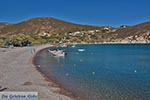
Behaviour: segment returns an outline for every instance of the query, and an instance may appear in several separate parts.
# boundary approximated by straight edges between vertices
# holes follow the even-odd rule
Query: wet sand
[[[66,96],[61,93],[62,89],[60,88],[51,81],[42,75],[33,64],[32,62],[33,58],[37,52],[43,49],[52,46],[48,44],[45,45],[41,45],[32,47],[33,48],[29,47],[7,48],[0,48],[0,86],[7,89],[3,90],[6,91],[37,91],[39,95],[39,100],[74,100],[74,99],[68,96]],[[35,53],[34,51],[35,48]],[[32,49],[32,53],[31,51]]]

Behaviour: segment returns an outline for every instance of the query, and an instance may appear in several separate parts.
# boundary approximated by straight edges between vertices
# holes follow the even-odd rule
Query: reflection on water
[[[77,46],[73,48],[71,47],[64,50],[68,54],[63,58],[59,58],[53,57],[48,54],[47,50],[43,50],[36,59],[36,63],[41,65],[41,70],[47,75],[54,80],[60,83],[67,89],[71,91],[75,94],[84,99],[89,100],[150,100],[150,45],[75,45]],[[84,48],[85,52],[79,52],[81,51],[77,50],[81,48]]]

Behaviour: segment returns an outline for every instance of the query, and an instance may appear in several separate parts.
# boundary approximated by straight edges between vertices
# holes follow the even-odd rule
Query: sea
[[[41,51],[36,55],[35,60],[35,64],[40,67],[41,72],[45,74],[48,77],[53,80],[66,90],[71,92],[75,96],[81,98],[81,100],[150,100],[150,44],[79,44],[72,47],[71,45],[67,48],[48,48]],[[56,57],[51,55],[48,51],[49,49],[53,50],[60,49],[62,50],[67,54],[63,57]]]

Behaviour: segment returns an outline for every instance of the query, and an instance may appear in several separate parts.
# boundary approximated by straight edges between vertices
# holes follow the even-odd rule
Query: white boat
[[[65,48],[69,47],[65,44],[62,44],[61,47]]]
[[[73,48],[75,48],[75,45],[70,46]]]
[[[57,51],[55,50],[48,50],[49,53],[53,53]]]
[[[78,49],[79,52],[81,52],[85,51],[85,49]]]
[[[48,52],[52,54],[54,56],[60,57],[64,57],[65,56],[65,52],[62,50],[48,50]]]

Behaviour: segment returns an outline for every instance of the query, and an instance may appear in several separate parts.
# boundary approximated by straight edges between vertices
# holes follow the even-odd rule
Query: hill
[[[68,22],[52,18],[34,18],[15,24],[9,24],[1,23],[0,26],[0,37],[1,41],[6,40],[4,41],[12,40],[17,45],[21,43],[22,41],[26,42],[39,43],[45,43],[49,42],[60,43],[150,43],[150,22],[147,22],[140,24],[132,26],[124,26],[124,25],[119,28],[115,28],[108,26],[95,26],[81,25]]]
[[[114,32],[112,32],[110,38],[111,36],[114,40],[115,38],[115,41],[119,41],[117,40],[124,42],[122,41],[126,42],[124,41],[131,43],[129,42],[133,43],[136,42],[134,43],[138,42],[141,43],[145,43],[150,41],[150,22],[146,22],[144,23],[132,26],[130,26],[126,28],[121,28]]]
[[[67,32],[71,32],[75,31],[84,30],[99,29],[100,27],[93,26],[81,25],[75,24],[52,18],[32,18],[34,19],[30,19],[20,23],[9,25],[8,25],[0,30],[0,34],[14,35],[15,34],[40,34],[44,33],[51,34],[63,34]]]

